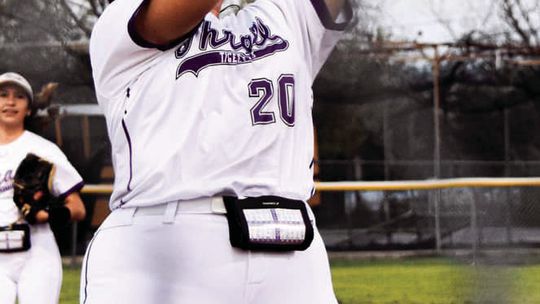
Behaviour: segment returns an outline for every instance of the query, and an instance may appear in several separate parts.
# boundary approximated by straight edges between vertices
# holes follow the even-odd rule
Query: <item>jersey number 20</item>
[[[273,81],[266,78],[259,78],[251,81],[248,86],[249,90],[249,96],[253,98],[259,98],[258,102],[251,108],[251,117],[253,125],[266,124],[271,124],[276,122],[275,113],[271,111],[265,111],[264,109],[272,100],[274,96],[274,86]],[[278,79],[277,97],[279,109],[279,113],[282,121],[288,126],[294,126],[295,120],[295,102],[294,98],[295,94],[295,83],[294,76],[290,74],[282,74]]]

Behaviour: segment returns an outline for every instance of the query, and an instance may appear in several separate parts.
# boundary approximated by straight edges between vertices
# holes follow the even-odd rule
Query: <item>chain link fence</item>
[[[514,247],[527,248],[540,246],[540,187],[511,187],[491,188],[473,187],[431,190],[383,191],[355,191],[322,193],[322,205],[315,207],[319,228],[328,248],[334,250],[389,250],[412,249],[463,249],[508,248]]]

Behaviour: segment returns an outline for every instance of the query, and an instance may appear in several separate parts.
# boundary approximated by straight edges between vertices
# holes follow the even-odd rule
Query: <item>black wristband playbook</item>
[[[246,250],[259,251],[283,251],[304,250],[308,248],[313,240],[314,230],[308,215],[305,202],[297,200],[293,200],[274,196],[263,196],[259,197],[251,197],[243,199],[239,199],[235,197],[223,197],[227,212],[226,216],[228,221],[230,242],[232,246]]]
[[[31,248],[30,233],[30,228],[28,224],[13,224],[6,226],[0,226],[0,253],[6,253],[26,251]]]

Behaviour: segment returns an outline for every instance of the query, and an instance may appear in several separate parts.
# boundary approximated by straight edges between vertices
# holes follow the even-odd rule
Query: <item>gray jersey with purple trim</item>
[[[143,40],[132,28],[133,17],[143,0],[118,0],[109,6],[95,26],[91,40],[90,51],[97,97],[106,117],[112,148],[115,182],[110,208],[153,205],[176,200],[221,195],[251,196],[274,195],[303,200],[309,199],[313,189],[312,161],[313,155],[312,82],[337,41],[345,24],[333,23],[323,0],[259,0],[237,13],[220,19],[210,14],[187,36],[167,46],[156,46]],[[348,8],[346,19],[351,15]]]

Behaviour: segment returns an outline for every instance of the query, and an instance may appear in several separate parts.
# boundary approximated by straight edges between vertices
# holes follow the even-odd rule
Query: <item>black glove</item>
[[[50,188],[55,169],[54,165],[48,161],[32,153],[28,153],[19,165],[15,173],[13,184],[14,190],[13,200],[23,215],[26,221],[32,224],[36,223],[36,216],[37,212],[48,208],[52,197],[50,192]]]

